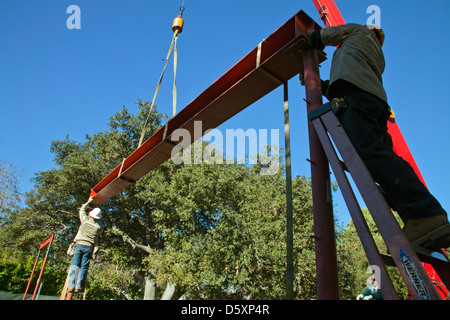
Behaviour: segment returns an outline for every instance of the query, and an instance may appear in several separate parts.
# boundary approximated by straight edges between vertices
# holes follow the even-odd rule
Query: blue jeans
[[[70,267],[69,273],[68,290],[79,289],[84,289],[87,277],[87,273],[89,266],[90,259],[92,258],[93,251],[94,247],[80,244],[76,244],[74,250],[74,254],[72,259],[72,263]]]

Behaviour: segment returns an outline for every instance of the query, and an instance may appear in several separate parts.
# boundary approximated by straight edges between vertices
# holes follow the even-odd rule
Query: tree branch
[[[152,253],[152,249],[149,247],[151,246],[139,244],[128,236],[126,233],[119,229],[115,226],[114,225],[111,229],[114,234],[119,235],[121,236],[124,242],[129,244],[133,249],[138,249],[150,254]]]
[[[133,300],[126,292],[117,287],[113,286],[108,286],[112,289],[118,293],[122,295],[128,300]]]

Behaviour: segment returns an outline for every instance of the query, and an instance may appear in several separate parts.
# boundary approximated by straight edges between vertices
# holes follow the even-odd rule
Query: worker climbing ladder
[[[394,152],[400,156],[410,164],[421,181],[426,186],[425,181],[399,128],[393,110],[387,124],[388,131],[392,138]],[[317,9],[321,19],[326,27],[330,27],[344,24],[346,23],[338,8],[333,0],[312,0]],[[448,289],[441,283],[441,279],[437,275],[433,267],[429,264],[423,263],[425,269],[432,280],[440,291],[443,298],[449,298]]]
[[[309,119],[313,124],[323,148],[337,180],[370,264],[380,267],[380,281],[382,293],[385,299],[394,300],[399,299],[385,266],[385,261],[392,261],[398,268],[413,299],[429,300],[442,299],[420,261],[424,261],[432,265],[439,274],[446,287],[450,287],[450,264],[447,257],[444,253],[432,252],[420,247],[412,247],[405,238],[386,201],[379,191],[370,174],[354,148],[338,119],[332,111],[330,103],[327,103],[309,113]],[[347,177],[346,172],[347,170],[350,174],[370,212],[376,225],[386,244],[390,257],[381,255],[375,244],[356,198],[355,194]]]
[[[143,142],[146,134],[147,124],[149,120],[158,95],[168,62],[173,52],[174,56],[173,66],[174,68],[173,93],[173,118],[176,115],[177,99],[176,79],[178,58],[177,49],[177,42],[179,34],[183,31],[184,21],[182,17],[185,10],[184,1],[183,0],[179,10],[180,10],[179,15],[173,20],[172,27],[173,34],[170,47],[166,57],[164,66],[158,82],[156,88],[147,117],[143,123],[143,127],[138,145],[138,149]],[[60,300],[72,300],[74,292],[68,290],[68,285],[71,280],[70,268],[69,266],[64,286],[61,293]],[[85,300],[86,295],[84,290],[79,292],[76,292],[80,299],[81,300]],[[120,167],[119,176],[120,178],[126,159],[123,159]],[[133,183],[134,180],[121,177],[122,180],[129,183]],[[169,122],[167,122],[165,128],[164,137],[166,134]]]

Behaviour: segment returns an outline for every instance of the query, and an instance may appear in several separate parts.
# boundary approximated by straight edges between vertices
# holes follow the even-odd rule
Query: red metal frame
[[[170,139],[176,129],[186,129],[194,139],[190,141],[182,141],[179,146],[190,146],[193,141],[204,135],[205,131],[216,127],[235,115],[297,74],[304,74],[306,95],[308,103],[308,112],[321,105],[318,64],[326,59],[323,53],[305,48],[304,44],[310,31],[320,28],[306,13],[300,11],[237,63],[201,94],[170,120],[97,184],[92,188],[90,196],[94,198],[94,203],[101,204],[114,196],[170,158],[172,149],[178,142]],[[313,130],[309,130],[310,136],[310,144],[315,226],[317,278],[318,299],[338,299],[338,291],[336,269],[336,256],[334,240],[334,229],[331,203],[328,198],[329,192],[329,171],[328,162],[324,160],[324,152]],[[345,23],[333,1],[327,0],[315,0],[322,19],[327,25]],[[409,149],[399,142],[403,137],[394,134],[393,138],[397,152],[410,154]],[[194,121],[202,121],[202,132],[194,138]],[[418,168],[413,161],[413,168]]]
[[[324,53],[313,50],[307,45],[307,38],[310,31],[321,28],[306,13],[300,11],[261,43],[169,121],[164,127],[154,134],[96,185],[92,188],[90,196],[94,198],[94,203],[100,204],[106,201],[170,158],[175,142],[170,140],[174,130],[182,128],[188,130],[193,137],[194,131],[194,121],[202,121],[202,137],[206,130],[216,127],[279,86],[298,74],[304,74],[306,95],[310,103],[307,108],[311,110],[323,104],[320,89],[319,63],[326,59]],[[337,264],[332,207],[329,196],[330,188],[329,165],[314,130],[310,130],[311,163],[317,163],[311,167],[315,222],[316,258],[319,299],[338,299]],[[183,141],[180,146],[189,146],[194,141]],[[201,138],[195,135],[194,140]]]
[[[43,242],[41,244],[39,248],[38,254],[36,259],[29,279],[23,298],[24,301],[25,299],[31,282],[38,262],[40,254],[40,252],[44,247],[48,245],[48,246],[44,259],[38,278],[35,287],[31,300],[35,300],[35,299],[43,273],[48,257],[52,241],[53,241],[54,235],[53,233],[52,235]]]
[[[320,19],[322,20],[326,27],[335,26],[343,24],[346,24],[336,5],[334,1],[332,0],[313,0],[314,3],[320,15]]]
[[[92,188],[90,196],[94,198],[94,203],[100,204],[106,201],[170,158],[172,150],[177,141],[171,141],[171,136],[176,129],[187,129],[194,137],[194,121],[202,121],[202,137],[206,130],[214,128],[221,124],[282,84],[303,71],[302,67],[301,52],[295,50],[299,45],[300,39],[306,39],[309,31],[320,27],[304,12],[300,11],[237,63],[176,115],[167,122],[165,126],[155,133],[97,184]],[[182,141],[179,146],[188,146],[194,141]],[[325,55],[319,55],[319,63],[325,60]],[[291,48],[291,53],[285,53]],[[200,135],[193,138],[200,139]],[[259,66],[257,61],[259,55]]]

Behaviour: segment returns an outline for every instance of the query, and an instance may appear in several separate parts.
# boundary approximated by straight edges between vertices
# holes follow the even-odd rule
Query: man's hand
[[[308,42],[314,49],[322,51],[324,50],[325,46],[322,41],[320,33],[321,30],[320,29],[318,30],[314,30],[309,33],[308,38]]]
[[[327,80],[322,80],[321,78],[320,82],[321,80],[321,87],[322,95],[326,97],[328,90],[329,86],[329,82],[331,81]]]

